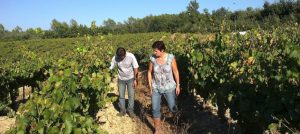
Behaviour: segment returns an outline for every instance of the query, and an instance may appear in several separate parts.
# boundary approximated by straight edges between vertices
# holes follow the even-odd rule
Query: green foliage
[[[299,127],[300,115],[298,111],[298,105],[296,105],[300,98],[299,83],[300,74],[299,49],[299,26],[296,24],[292,26],[283,28],[275,28],[269,31],[265,31],[260,29],[255,29],[248,31],[245,35],[233,34],[225,34],[221,33],[217,34],[215,40],[205,43],[192,43],[193,48],[188,55],[190,56],[190,65],[189,70],[192,76],[191,82],[192,88],[196,88],[198,93],[207,100],[212,100],[214,104],[218,107],[218,113],[220,117],[224,116],[226,109],[229,108],[231,117],[237,120],[246,131],[251,131],[255,130],[260,133],[267,128],[272,130],[277,129],[284,132],[289,130],[278,123],[286,120],[290,123],[289,127],[300,129]]]
[[[104,48],[107,52],[111,51],[112,47],[108,46],[99,47],[100,44],[94,44],[88,43],[79,47],[72,52],[71,55],[52,62],[51,68],[46,70],[45,74],[49,76],[46,81],[41,82],[41,90],[33,93],[31,98],[26,103],[21,105],[18,110],[18,114],[15,129],[11,130],[11,133],[62,133],[103,133],[102,131],[91,116],[94,116],[98,109],[104,107],[106,100],[106,94],[110,89],[109,84],[111,79],[108,67],[109,62],[108,62],[112,55],[108,55],[102,52]]]
[[[17,80],[22,80],[19,86],[25,85],[31,80],[39,84],[40,89],[35,91],[27,102],[19,107],[17,119],[17,127],[10,132],[15,133],[55,133],[59,132],[66,133],[86,133],[101,132],[96,125],[93,118],[94,111],[104,106],[107,101],[106,95],[110,81],[111,72],[107,69],[117,47],[121,46],[136,55],[141,67],[147,68],[149,56],[152,52],[151,45],[155,40],[163,40],[167,46],[166,51],[175,54],[180,73],[182,93],[193,88],[207,101],[212,101],[218,108],[218,114],[221,118],[229,107],[231,117],[237,120],[245,131],[254,130],[260,133],[265,130],[287,132],[289,127],[299,129],[300,113],[299,96],[300,54],[299,25],[296,23],[287,27],[275,28],[271,30],[255,29],[250,30],[244,35],[226,31],[228,25],[227,21],[222,21],[220,27],[222,31],[217,33],[215,37],[211,35],[187,34],[151,33],[98,36],[72,39],[54,39],[4,42],[0,43],[1,60],[0,77],[1,87],[4,94],[2,106],[8,106],[7,95],[16,93],[10,90],[18,88],[13,86]],[[287,126],[281,125],[286,121],[290,122]],[[37,76],[44,76],[43,80],[37,79]],[[23,51],[18,52],[19,48]],[[73,22],[75,27],[77,23]]]
[[[203,13],[199,11],[199,7],[201,7],[201,2],[200,4],[195,0],[191,0],[187,6],[186,10],[178,14],[165,14],[154,16],[150,15],[140,19],[131,17],[123,23],[115,21],[111,19],[104,20],[102,26],[97,26],[95,21],[92,21],[90,26],[79,24],[74,20],[70,20],[70,23],[64,22],[60,22],[55,19],[52,20],[51,25],[51,29],[49,30],[40,31],[40,28],[34,29],[30,28],[24,32],[18,25],[12,32],[6,31],[0,23],[0,40],[23,40],[41,38],[61,38],[82,37],[88,35],[96,36],[100,35],[134,33],[157,32],[168,32],[172,33],[176,32],[189,33],[214,33],[223,30],[219,27],[222,23],[222,21],[226,20],[228,26],[225,32],[239,31],[243,31],[259,27],[269,31],[274,27],[288,25],[291,23],[299,22],[299,14],[300,4],[299,0],[281,0],[271,4],[266,1],[262,9],[249,7],[244,10],[231,11],[223,7],[216,10],[211,11],[211,14],[207,9],[203,9]]]

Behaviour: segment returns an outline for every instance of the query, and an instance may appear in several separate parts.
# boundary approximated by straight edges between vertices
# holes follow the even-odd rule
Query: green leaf
[[[47,120],[51,119],[51,115],[52,115],[50,110],[47,109],[46,108],[42,114],[43,115],[45,120]]]
[[[62,92],[58,89],[56,89],[53,91],[54,97],[55,98],[53,98],[56,103],[58,103],[62,100],[63,96]]]
[[[232,100],[233,94],[229,94],[228,97],[228,101],[231,102]]]
[[[236,69],[238,64],[236,61],[229,64],[231,65],[228,65],[234,69]]]
[[[105,81],[105,83],[110,83],[111,82],[111,78],[109,74],[108,73],[104,76],[106,76]]]
[[[65,118],[64,123],[65,123],[65,127],[64,132],[66,134],[70,134],[72,131],[73,125],[71,120],[72,120],[71,116],[67,116],[67,118]]]
[[[94,78],[98,75],[96,73],[92,73],[92,78]]]
[[[90,118],[87,118],[84,124],[84,125],[88,127],[93,125],[93,121],[92,118],[88,117]]]
[[[198,80],[198,77],[197,73],[195,74],[194,75],[195,80]]]
[[[225,81],[225,79],[223,78],[220,79],[220,84],[223,84]]]
[[[36,106],[31,106],[30,113],[32,116],[36,116],[37,115],[37,111],[35,107]]]
[[[41,127],[38,129],[38,133],[40,134],[44,134],[44,127]]]
[[[18,131],[24,131],[28,123],[28,119],[23,116],[19,116],[21,117],[17,117],[17,119],[16,126]]]
[[[200,52],[196,52],[195,50],[195,56],[197,61],[200,62],[203,60],[203,54]]]
[[[81,84],[82,84],[84,88],[88,88],[89,86],[89,81],[88,77],[84,76],[81,80]]]
[[[38,127],[38,132],[39,134],[43,134],[44,132],[44,124],[45,120],[41,120],[38,122],[37,129]]]
[[[58,127],[57,126],[53,126],[55,127],[50,128],[48,133],[51,134],[58,134],[60,132]]]
[[[74,133],[75,134],[81,134],[81,129],[79,128],[75,128],[73,129]]]
[[[72,102],[69,100],[68,100],[64,102],[63,105],[64,110],[69,111],[73,110],[72,109]]]
[[[84,128],[83,127],[82,132],[83,134],[87,134],[88,133],[86,129]]]
[[[19,130],[18,129],[17,134],[25,134],[25,131],[23,130]]]
[[[71,99],[73,109],[75,109],[79,107],[81,105],[80,100],[79,98],[74,97],[72,98]]]
[[[71,70],[72,69],[66,69],[64,72],[64,73],[66,77],[70,77],[72,73]]]
[[[276,131],[278,127],[278,124],[276,123],[272,123],[268,125],[268,129],[272,132]]]

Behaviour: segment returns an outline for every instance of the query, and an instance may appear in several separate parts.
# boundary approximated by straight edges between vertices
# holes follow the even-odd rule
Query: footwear
[[[136,115],[132,112],[128,112],[128,116],[131,118],[134,118],[135,116]]]
[[[120,112],[116,115],[120,117],[125,116],[126,113],[121,111],[122,112]]]

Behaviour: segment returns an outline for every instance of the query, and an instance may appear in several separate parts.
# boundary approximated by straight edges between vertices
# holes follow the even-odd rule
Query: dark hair
[[[163,50],[164,52],[166,48],[164,42],[162,41],[157,41],[153,43],[152,47],[153,49],[157,49],[161,51]]]
[[[119,57],[120,58],[125,56],[126,52],[126,50],[124,48],[120,47],[118,48],[117,49],[116,53],[117,57]]]

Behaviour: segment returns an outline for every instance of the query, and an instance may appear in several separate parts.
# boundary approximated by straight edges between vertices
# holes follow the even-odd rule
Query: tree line
[[[78,24],[76,20],[72,19],[69,23],[65,22],[60,22],[54,18],[52,21],[50,30],[44,30],[40,28],[30,28],[25,31],[23,31],[21,27],[17,26],[11,31],[6,30],[4,26],[0,23],[0,40],[19,40],[47,38],[67,38],[78,37],[86,35],[99,35],[114,34],[135,33],[158,32],[168,32],[173,33],[177,32],[182,33],[213,33],[218,31],[222,28],[221,24],[226,27],[222,30],[227,32],[238,31],[243,31],[258,27],[266,30],[273,27],[282,26],[291,23],[299,23],[300,19],[300,0],[281,0],[274,3],[265,2],[262,8],[255,8],[249,7],[244,10],[232,11],[223,7],[209,12],[207,8],[200,12],[199,9],[199,3],[195,0],[191,0],[186,9],[186,10],[178,14],[165,14],[154,16],[155,15],[150,15],[143,18],[138,18],[130,17],[125,21],[123,23],[114,21],[113,19],[104,20],[102,25],[98,26],[96,25],[96,21],[92,21],[89,26],[81,24]]]

